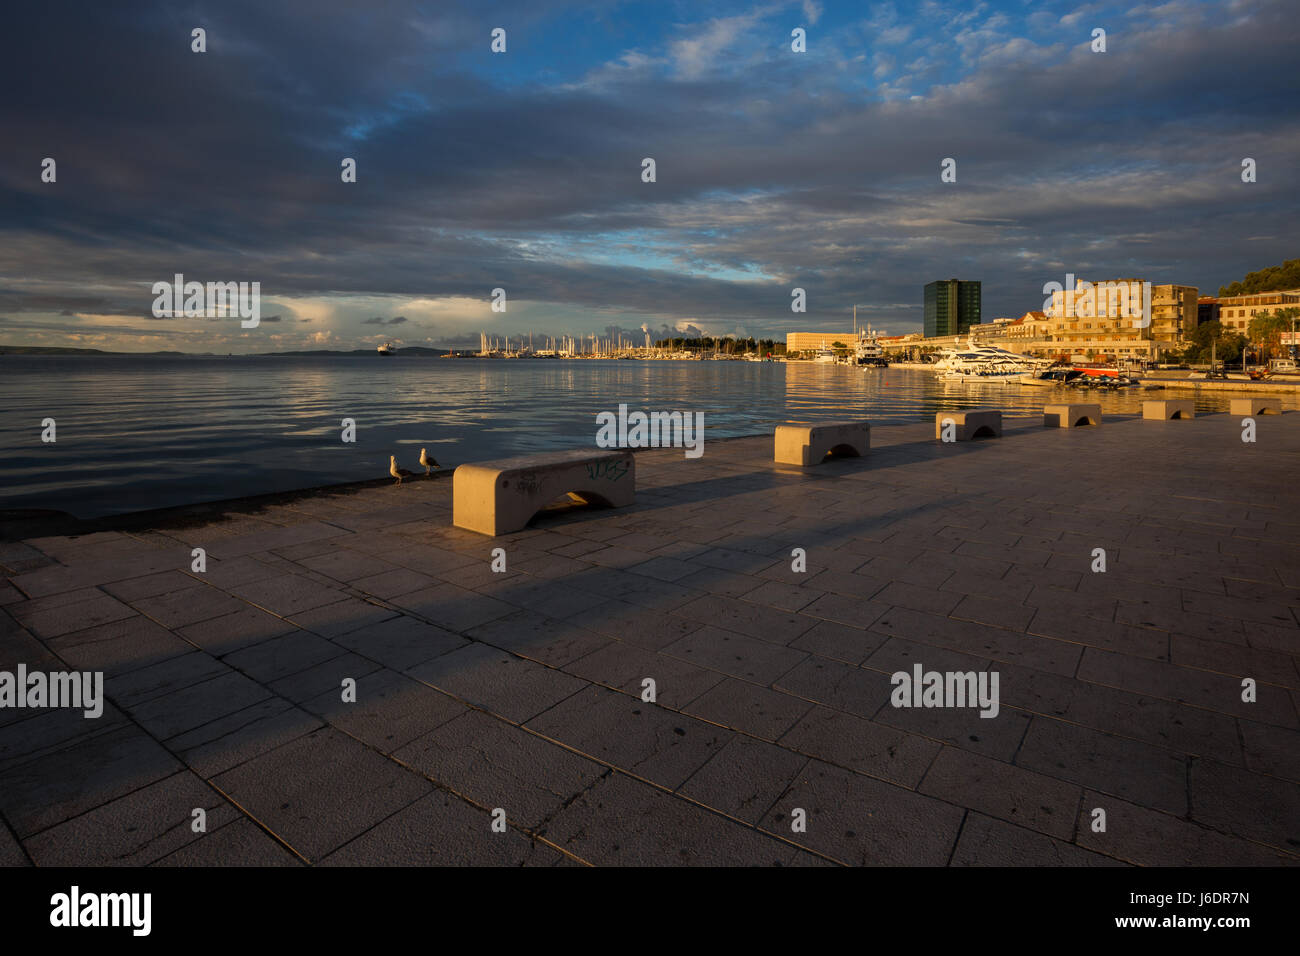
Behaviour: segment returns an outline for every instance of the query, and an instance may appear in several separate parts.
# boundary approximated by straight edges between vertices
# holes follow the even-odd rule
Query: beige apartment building
[[[968,342],[992,345],[1021,354],[1078,361],[1108,361],[1131,359],[1159,362],[1169,352],[1185,349],[1188,335],[1199,322],[1198,289],[1193,286],[1167,284],[1150,286],[1150,323],[1145,322],[1146,286],[1142,279],[1128,278],[1086,284],[1080,280],[1074,290],[1056,292],[1045,310],[1030,310],[1018,318],[1001,318],[975,325],[962,335],[927,338],[918,333],[881,339],[881,345],[891,354],[915,358],[947,348],[964,348]],[[829,347],[834,333],[791,333],[792,343],[796,336],[810,336],[803,348],[820,348],[823,337]],[[1300,291],[1292,293],[1268,293],[1255,298],[1289,296],[1300,305]]]
[[[788,353],[799,352],[812,352],[824,348],[834,348],[834,343],[838,342],[842,343],[847,347],[851,347],[854,342],[853,332],[849,330],[835,332],[787,332],[786,348]]]
[[[1232,296],[1219,297],[1217,301],[1219,306],[1219,319],[1223,328],[1236,330],[1244,333],[1248,331],[1249,323],[1256,315],[1275,312],[1280,309],[1300,307],[1300,290],[1287,290]]]
[[[1033,330],[1023,338],[1030,349],[1040,354],[1082,356],[1090,358],[1138,358],[1156,361],[1165,353],[1184,348],[1186,335],[1196,326],[1198,319],[1198,291],[1196,287],[1171,284],[1150,286],[1150,324],[1145,323],[1144,282],[1135,278],[1123,278],[1094,283],[1055,293],[1050,306],[1043,314],[1027,313],[1022,322]]]

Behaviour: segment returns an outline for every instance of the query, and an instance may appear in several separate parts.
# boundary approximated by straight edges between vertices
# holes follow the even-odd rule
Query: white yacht
[[[945,349],[941,351],[939,360],[934,363],[934,369],[946,377],[967,378],[1009,377],[1044,369],[1052,364],[1051,360],[1034,358],[989,345],[976,345],[972,337],[968,337],[967,347],[963,349]]]
[[[884,351],[879,342],[879,332],[868,327],[861,331],[857,341],[855,355],[855,364],[868,368],[888,366]]]
[[[815,363],[832,364],[836,362],[836,357],[835,352],[831,349],[826,347],[823,342],[823,346],[815,353],[814,360]]]

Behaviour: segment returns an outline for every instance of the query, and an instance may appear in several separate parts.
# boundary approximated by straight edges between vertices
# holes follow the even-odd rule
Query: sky
[[[1070,4],[1049,2],[880,3],[512,2],[59,2],[10,5],[0,58],[0,344],[228,353],[376,346],[477,347],[481,330],[498,336],[692,334],[776,337],[789,331],[848,329],[853,314],[892,335],[920,330],[923,284],[950,277],[982,281],[984,321],[1043,307],[1044,283],[1122,277],[1195,285],[1206,295],[1253,270],[1296,257],[1300,125],[1295,6],[1288,2]],[[181,273],[188,282],[260,282],[260,325],[244,329],[237,317],[155,317],[153,285]],[[805,289],[807,313],[791,312],[792,289]],[[1242,159],[1254,159],[1256,182],[1242,182]],[[941,181],[943,160],[955,159],[956,182]],[[356,160],[356,182],[343,182],[343,159]],[[206,52],[193,52],[193,29],[205,30]],[[794,29],[805,31],[807,52],[792,51]],[[495,288],[505,289],[505,312],[490,308]],[[643,182],[643,159],[655,160],[655,182]],[[505,31],[505,53],[491,51],[496,28]],[[1093,52],[1095,29],[1105,30],[1105,52]],[[44,159],[54,159],[54,182],[43,181]]]

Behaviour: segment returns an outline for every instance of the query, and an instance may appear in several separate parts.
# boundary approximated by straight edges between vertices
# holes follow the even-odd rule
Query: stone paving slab
[[[168,740],[167,746],[198,775],[208,779],[314,731],[324,726],[320,719],[278,698],[269,698],[226,715]]]
[[[381,669],[355,678],[355,701],[347,700],[337,687],[303,703],[304,709],[383,754],[392,754],[414,739],[468,712],[468,707],[455,699],[396,671]]]
[[[262,828],[244,816],[206,834],[150,864],[154,866],[185,867],[235,867],[300,866],[303,862]]]
[[[156,741],[135,727],[122,726],[108,733],[78,739],[67,746],[6,770],[0,774],[0,812],[24,841],[42,830],[144,787],[181,769],[182,764]]]
[[[950,862],[954,866],[1065,866],[1076,867],[1124,865],[1121,861],[972,811],[967,816]]]
[[[480,805],[500,806],[506,810],[507,818],[535,831],[571,799],[606,773],[607,767],[518,727],[498,721],[479,711],[467,710],[395,751],[394,758],[415,769],[441,785]]]
[[[795,779],[764,819],[763,828],[844,863],[856,865],[944,865],[949,861],[964,813],[958,807],[819,761],[812,761]],[[806,813],[806,832],[793,832],[793,813],[798,808]]]
[[[589,687],[558,704],[526,724],[528,728],[606,764],[670,789],[678,787],[733,736],[732,732],[712,724],[660,708],[603,688]]]
[[[79,866],[146,865],[201,837],[194,830],[194,810],[203,810],[203,825],[210,831],[240,819],[239,811],[188,770],[158,781],[31,837],[25,844],[37,866]]]
[[[945,447],[927,425],[875,427],[872,455],[797,473],[772,466],[769,437],[711,442],[706,457],[688,461],[670,450],[638,452],[638,503],[626,509],[551,511],[525,530],[492,541],[450,526],[450,481],[437,478],[232,508],[209,522],[0,542],[0,668],[103,670],[106,713],[93,722],[68,709],[0,709],[0,864],[263,865],[333,864],[1294,865],[1300,862],[1300,515],[1293,477],[1300,462],[1300,415],[1268,420],[1250,447],[1230,416],[1210,415],[1155,441],[1137,418],[1108,418],[1106,430],[1052,430],[1009,416],[1001,442]],[[957,706],[895,706],[896,674],[999,676],[999,716]],[[196,805],[210,810],[208,833],[195,834],[185,822]],[[207,570],[191,569],[191,546],[208,549]],[[509,571],[494,571],[489,552],[505,547]],[[1122,482],[1112,470],[1079,465],[1122,460]],[[1107,810],[1106,830],[1091,827],[1091,809]],[[806,571],[792,568],[792,549],[805,549]],[[1095,548],[1106,551],[1106,571],[1093,571]]]
[[[648,785],[620,774],[609,774],[575,800],[545,826],[541,834],[557,846],[597,865],[792,865],[803,854],[797,847]]]
[[[231,800],[278,835],[307,860],[315,862],[366,831],[385,818],[432,791],[431,784],[355,740],[328,728],[306,735],[212,778],[215,786]]]
[[[423,798],[389,817],[326,857],[322,864],[344,866],[548,866],[560,864],[564,855],[552,846],[532,840],[513,828],[500,832],[491,831],[490,811],[477,807],[454,795],[439,791]]]

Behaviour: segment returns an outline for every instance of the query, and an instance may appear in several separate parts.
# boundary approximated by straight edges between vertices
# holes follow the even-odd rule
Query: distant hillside
[[[59,355],[140,355],[179,356],[187,354],[177,351],[163,351],[143,353],[127,353],[85,348],[9,345],[0,345],[0,354]]]
[[[305,350],[283,351],[268,353],[254,353],[261,355],[377,355],[375,348],[364,348],[366,349],[342,350]],[[395,348],[393,355],[431,355],[440,356],[445,354],[450,350],[415,346]]]
[[[1275,266],[1249,273],[1243,280],[1220,287],[1218,295],[1223,296],[1239,295],[1281,290],[1300,289],[1300,259],[1286,260],[1281,266]]]
[[[188,353],[176,351],[138,352],[120,352],[86,348],[11,345],[0,345],[0,354],[53,355],[111,355],[212,357],[218,353]],[[369,355],[378,355],[373,348],[351,350],[306,350],[254,353],[249,354],[256,356]],[[413,346],[395,350],[394,355],[423,355],[442,356],[450,350]]]
[[[100,355],[115,354],[96,349],[29,346],[18,346],[0,345],[0,354],[40,354],[44,355],[59,354],[96,354]]]

